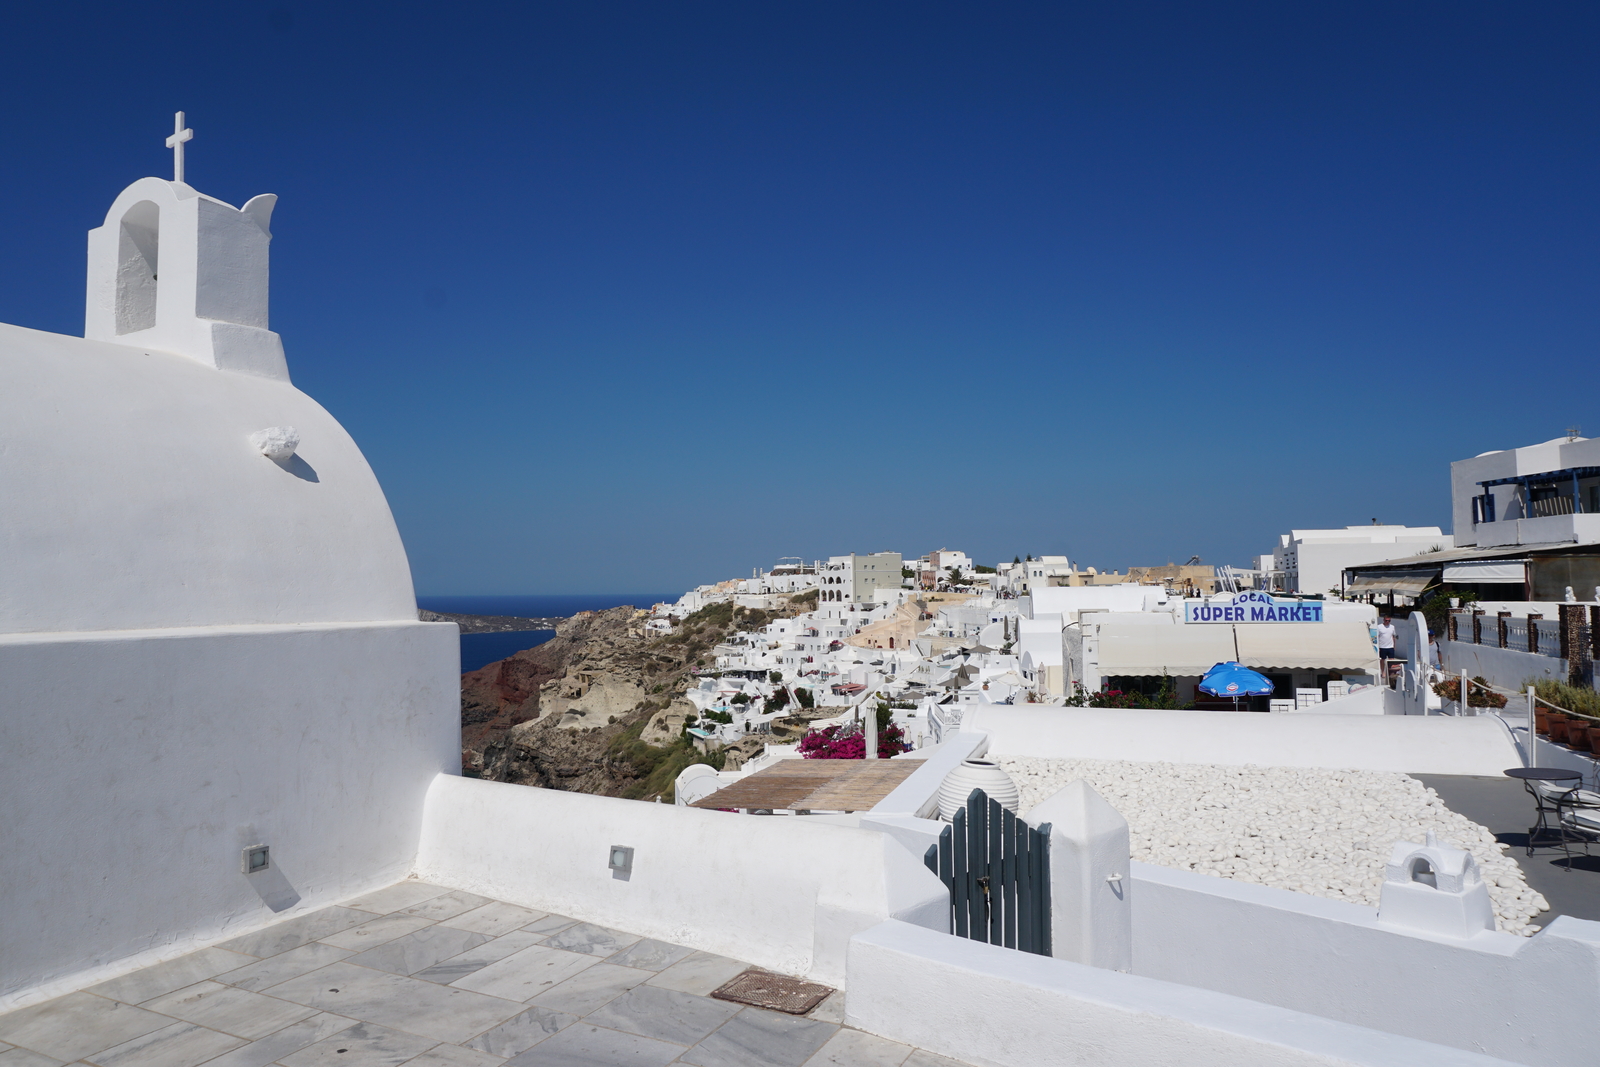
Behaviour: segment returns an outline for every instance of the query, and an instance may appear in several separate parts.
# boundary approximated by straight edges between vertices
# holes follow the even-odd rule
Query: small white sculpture
[[[300,442],[296,428],[285,426],[274,426],[255,432],[249,438],[251,445],[267,457],[278,462],[285,462],[294,455]]]
[[[1380,897],[1379,921],[1444,936],[1464,938],[1495,929],[1495,916],[1488,889],[1479,872],[1475,859],[1467,851],[1439,845],[1435,833],[1429,830],[1424,845],[1402,841],[1395,844],[1385,868],[1385,878]]]

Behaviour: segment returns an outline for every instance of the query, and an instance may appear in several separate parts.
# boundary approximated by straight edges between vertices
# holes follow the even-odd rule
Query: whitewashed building
[[[1258,568],[1276,572],[1284,592],[1318,595],[1342,591],[1343,570],[1350,567],[1452,548],[1454,538],[1437,527],[1412,527],[1388,525],[1356,525],[1340,529],[1294,530],[1282,535],[1267,567],[1260,567],[1267,557],[1257,557]]]
[[[878,590],[896,592],[902,588],[902,555],[896,552],[881,552],[867,555],[855,554],[831,557],[826,561],[817,565],[820,604],[854,604],[871,603],[878,599]]]
[[[1570,436],[1523,447],[1483,453],[1451,464],[1452,512],[1457,546],[1487,548],[1501,546],[1600,543],[1600,439]]]

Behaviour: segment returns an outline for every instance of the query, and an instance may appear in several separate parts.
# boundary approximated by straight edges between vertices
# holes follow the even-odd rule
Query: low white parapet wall
[[[851,934],[892,917],[943,931],[949,928],[949,896],[943,884],[906,848],[882,832],[816,823],[804,817],[754,817],[440,775],[428,791],[416,875],[427,881],[728,956],[839,986],[845,981],[845,952]],[[633,849],[630,871],[622,877],[607,865],[614,845]]]
[[[972,731],[957,731],[948,734],[944,740],[932,749],[918,752],[922,766],[870,809],[876,814],[900,814],[926,818],[937,818],[938,791],[946,776],[968,758],[980,758],[988,749],[987,735]],[[910,754],[904,754],[896,759],[907,759]]]
[[[1396,772],[1493,776],[1522,763],[1520,753],[1502,725],[1486,717],[1217,713],[1144,710],[1002,707],[969,709],[961,728],[989,734],[989,754],[1034,757],[1374,770]]]
[[[1430,936],[1379,922],[1376,908],[1136,862],[1131,865],[1134,878],[1134,973],[1216,991],[1398,1034],[1485,1052],[1516,1062],[1563,1067],[1585,1067],[1596,1062],[1594,1035],[1583,1028],[1552,1024],[1552,1020],[1600,1017],[1600,923],[1561,917],[1531,939],[1487,930],[1467,939]]]
[[[1152,1067],[1177,1063],[1187,1067],[1414,1067],[1504,1067],[1508,1061],[1211,991],[997,947],[889,920],[850,939],[846,1022],[852,1026],[981,1067],[1045,1067],[1086,1064],[1098,1067]]]
[[[1565,659],[1513,649],[1502,649],[1496,644],[1475,644],[1469,641],[1446,641],[1441,642],[1441,664],[1445,673],[1456,676],[1464,669],[1471,678],[1482,677],[1488,684],[1521,692],[1531,681],[1567,681],[1569,666]],[[1496,637],[1494,630],[1486,626],[1486,638],[1492,640]]]

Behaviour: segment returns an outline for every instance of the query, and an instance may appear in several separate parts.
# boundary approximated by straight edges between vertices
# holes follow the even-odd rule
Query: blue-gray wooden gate
[[[1049,845],[1050,823],[1032,829],[980,789],[973,789],[964,808],[955,812],[950,825],[942,830],[938,844],[929,846],[924,861],[950,891],[953,933],[960,936],[1043,955],[1051,955]]]

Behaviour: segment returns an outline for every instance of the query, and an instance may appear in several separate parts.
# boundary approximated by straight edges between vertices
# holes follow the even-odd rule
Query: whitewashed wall
[[[1210,991],[987,945],[891,921],[858,934],[850,943],[846,1019],[850,1025],[982,1067],[1049,1067],[1092,1064],[1096,1067],[1352,1067],[1486,1067],[1506,1061]]]
[[[1465,669],[1470,677],[1482,676],[1489,684],[1521,691],[1531,679],[1565,681],[1568,673],[1567,660],[1513,649],[1500,649],[1497,644],[1474,644],[1469,641],[1447,641],[1440,642],[1441,660],[1445,672],[1455,674]],[[1498,642],[1493,618],[1486,618],[1484,639]]]
[[[428,784],[442,771],[459,767],[458,638],[454,624],[408,622],[334,626],[264,626],[95,633],[0,635],[0,776],[6,800],[0,822],[0,1010],[87,984],[401,879],[413,864]],[[271,845],[275,869],[252,877],[241,873],[240,849],[259,842]]]
[[[416,873],[425,880],[726,955],[837,985],[845,980],[845,951],[850,935],[892,916],[947,931],[949,894],[913,853],[888,835],[869,830],[815,823],[802,817],[757,817],[442,776],[430,788]],[[614,877],[607,863],[611,846],[634,847],[633,870],[627,880]]]
[[[966,713],[962,730],[988,732],[992,755],[1325,768],[1492,776],[1521,763],[1521,757],[1503,726],[1487,717],[1469,718],[1375,715],[1209,713],[1098,709],[1000,707],[975,707]]]
[[[1600,1017],[1600,923],[1562,917],[1531,939],[1487,930],[1467,941],[1424,936],[1380,923],[1370,907],[1134,862],[1134,971],[1141,975],[1230,994],[1388,1032],[1488,1053],[1516,1062],[1564,1067],[1586,1067],[1596,1062],[1594,1036],[1583,1028],[1550,1024],[1553,1004],[1564,1019]]]

